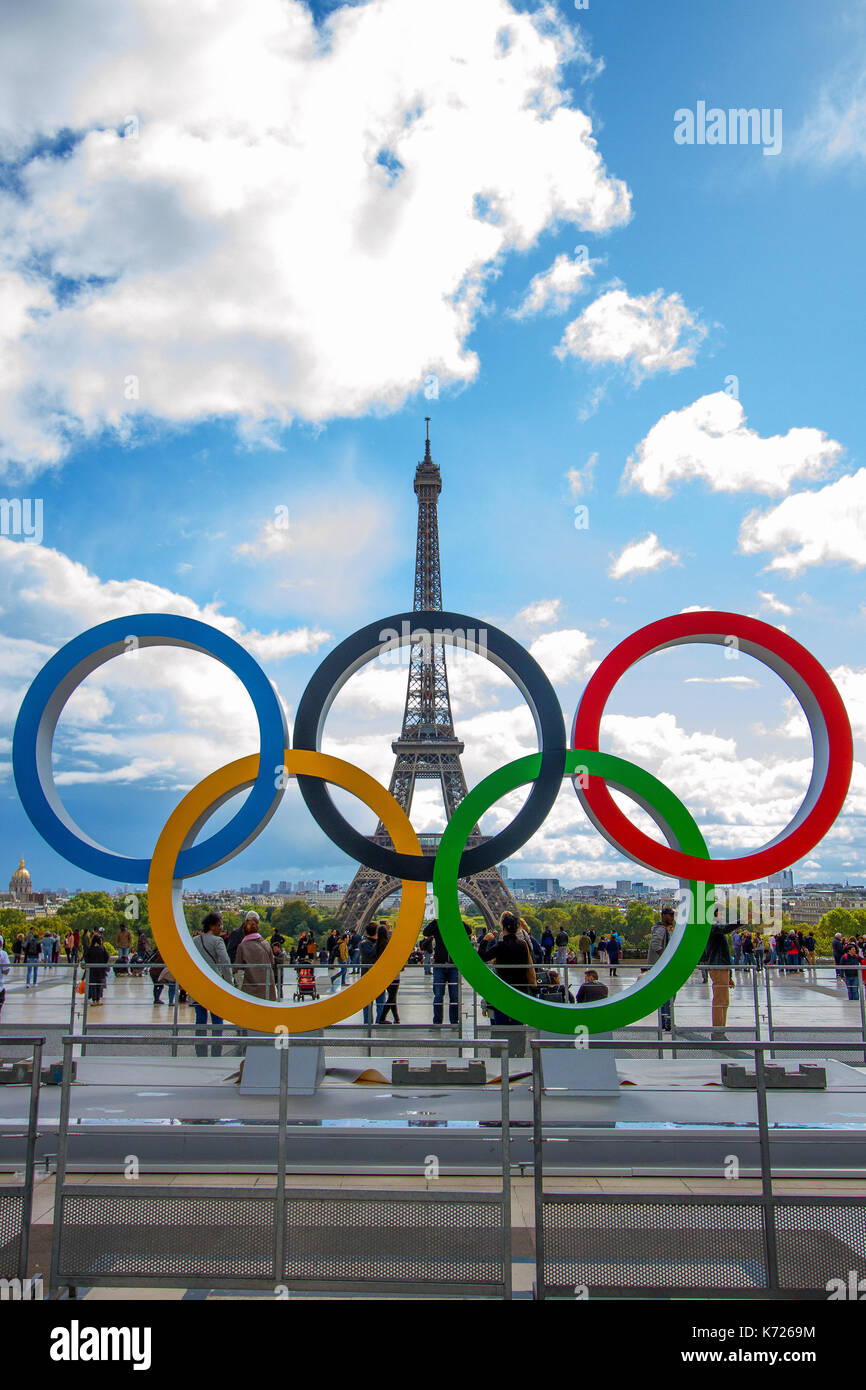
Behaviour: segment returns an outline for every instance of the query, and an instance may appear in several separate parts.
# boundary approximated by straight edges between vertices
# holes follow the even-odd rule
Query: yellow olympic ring
[[[169,817],[154,850],[148,884],[148,905],[155,942],[169,971],[199,1005],[241,1027],[257,1032],[307,1032],[340,1021],[374,1001],[387,987],[406,963],[425,915],[426,885],[423,881],[403,881],[399,914],[388,946],[368,972],[338,994],[308,1004],[285,1005],[276,1001],[256,1000],[204,969],[183,915],[183,880],[174,878],[179,853],[193,843],[202,825],[231,795],[252,785],[258,775],[259,757],[254,754],[223,766],[192,789]],[[421,845],[406,814],[394,797],[368,774],[338,758],[315,751],[287,750],[283,758],[287,775],[306,774],[326,780],[358,796],[385,825],[396,851],[421,856]]]

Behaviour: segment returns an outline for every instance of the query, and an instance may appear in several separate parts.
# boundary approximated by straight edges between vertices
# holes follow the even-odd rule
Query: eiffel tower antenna
[[[389,790],[409,815],[416,783],[426,780],[440,783],[447,820],[468,792],[460,758],[465,746],[456,736],[451,709],[444,640],[435,638],[432,642],[411,644],[407,690],[401,734],[392,744],[395,760]],[[442,489],[441,473],[431,454],[430,417],[426,417],[425,458],[416,466],[414,488],[418,501],[418,516],[413,611],[439,611],[443,608],[438,523],[438,499]],[[362,930],[384,898],[399,889],[401,881],[361,865],[345,895],[337,913],[346,929]],[[494,867],[459,882],[462,890],[481,910],[488,924],[494,925],[502,911],[515,906],[499,871]],[[420,835],[424,853],[435,853],[440,835]],[[390,840],[381,821],[373,838],[381,844],[390,845]],[[484,842],[477,825],[466,844],[471,847]]]

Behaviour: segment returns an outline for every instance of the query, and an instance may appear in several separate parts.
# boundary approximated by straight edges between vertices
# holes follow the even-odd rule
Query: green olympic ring
[[[440,933],[454,963],[474,988],[494,1009],[531,1026],[553,1033],[600,1032],[619,1028],[653,1013],[685,984],[703,953],[709,933],[705,905],[714,885],[689,882],[688,913],[679,913],[670,947],[634,988],[617,998],[576,1005],[539,1000],[507,984],[480,958],[465,932],[459,908],[457,873],[465,843],[480,818],[498,798],[536,779],[541,768],[542,754],[521,757],[490,774],[463,799],[447,824],[436,858],[433,880]],[[566,754],[565,775],[596,775],[637,802],[652,816],[672,847],[696,857],[710,857],[703,836],[687,809],[671,790],[646,771],[628,761],[596,750],[576,749]]]

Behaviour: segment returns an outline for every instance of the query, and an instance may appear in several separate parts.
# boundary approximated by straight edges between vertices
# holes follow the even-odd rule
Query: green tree
[[[853,912],[846,909],[836,907],[823,914],[819,921],[818,928],[822,935],[831,938],[837,932],[841,932],[844,938],[856,934],[858,930],[858,921]]]
[[[539,917],[536,913],[533,908],[528,905],[517,904],[520,916],[526,923],[532,935],[539,938],[543,930],[543,926]]]
[[[277,908],[270,920],[270,925],[273,930],[279,929],[283,935],[299,935],[302,931],[314,928],[317,923],[318,918],[314,908],[306,902],[299,900],[291,900]]]
[[[12,932],[16,933],[27,926],[27,916],[21,909],[11,908],[0,908],[0,929],[3,933]]]
[[[72,897],[58,909],[58,916],[73,916],[89,910],[110,911],[115,916],[119,915],[118,905],[106,891],[87,891],[76,894]]]
[[[549,928],[555,937],[561,931],[568,932],[571,922],[569,915],[563,908],[557,905],[545,905],[539,911],[538,915],[544,929]]]
[[[637,949],[644,949],[652,930],[655,920],[655,915],[647,903],[636,901],[630,901],[627,907],[625,919],[624,936],[629,944]]]
[[[124,919],[118,916],[113,904],[111,910],[96,908],[89,908],[69,916],[65,916],[62,924],[64,932],[68,930],[78,930],[82,935],[85,931],[101,933],[107,942],[113,943],[120,925],[127,925]]]

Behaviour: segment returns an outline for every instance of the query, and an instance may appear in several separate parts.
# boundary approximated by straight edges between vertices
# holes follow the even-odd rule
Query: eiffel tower
[[[411,643],[408,685],[401,735],[391,745],[396,758],[388,790],[409,815],[416,781],[429,780],[440,782],[447,820],[468,792],[461,762],[464,744],[455,737],[443,640]],[[426,416],[427,434],[424,460],[416,466],[414,488],[419,503],[413,611],[443,610],[438,528],[438,497],[443,487],[439,467],[431,457],[428,420]],[[400,880],[361,865],[343,898],[337,915],[346,929],[362,930],[383,900],[401,887]],[[503,909],[516,907],[498,870],[494,867],[460,881],[460,888],[481,910],[488,924],[494,925]],[[426,834],[418,835],[424,853],[435,853],[441,836]],[[391,841],[381,821],[372,839],[390,848]],[[466,843],[468,848],[484,843],[485,839],[477,825]]]

